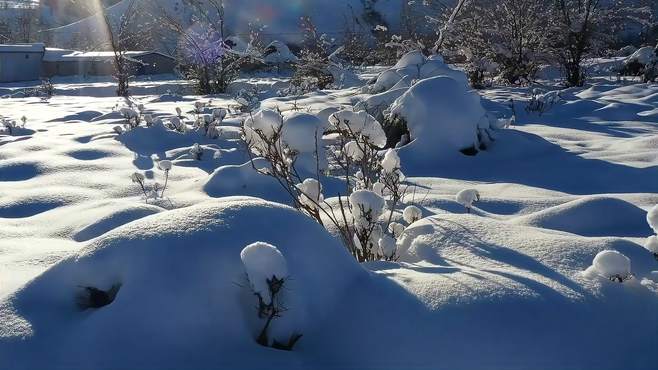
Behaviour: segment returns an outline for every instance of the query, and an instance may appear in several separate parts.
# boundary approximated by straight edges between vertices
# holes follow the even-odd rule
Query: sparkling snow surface
[[[406,229],[399,243],[401,258],[396,262],[356,263],[338,241],[312,220],[276,202],[291,203],[276,182],[253,171],[240,139],[239,123],[248,116],[236,113],[236,102],[228,96],[212,97],[211,107],[232,109],[222,125],[220,139],[209,139],[194,131],[183,135],[160,126],[138,128],[119,136],[112,128],[123,120],[112,108],[124,102],[112,96],[109,82],[60,82],[50,102],[20,97],[20,85],[0,86],[0,95],[13,93],[15,97],[0,100],[0,115],[17,120],[26,115],[27,126],[14,137],[0,132],[0,369],[122,368],[371,369],[655,369],[658,344],[658,281],[658,263],[643,244],[654,232],[647,221],[647,212],[658,203],[658,85],[620,85],[599,78],[586,87],[561,92],[561,101],[542,116],[524,111],[527,88],[495,88],[481,92],[483,109],[502,118],[510,116],[509,99],[515,100],[516,126],[497,132],[489,149],[474,156],[443,150],[405,162],[414,152],[406,152],[399,165],[407,180],[418,184],[405,201],[418,207],[424,217]],[[275,245],[286,258],[289,280],[286,289],[288,308],[274,330],[298,330],[304,335],[291,353],[256,345],[255,303],[239,257],[244,246],[259,241]],[[282,83],[275,78],[259,80],[263,108],[279,108],[289,115],[294,104],[324,120],[331,113],[367,99],[358,88],[313,93],[302,97],[277,97],[271,88]],[[189,118],[197,100],[208,102],[209,97],[176,96],[175,81],[138,82],[135,97],[155,119],[172,117],[178,106]],[[615,249],[629,259],[632,278],[622,283],[582,275],[598,252]],[[97,310],[78,311],[73,302],[77,290],[89,284],[105,290],[119,281],[122,285],[114,303]],[[140,187],[130,180],[135,171],[143,173],[148,187],[165,182],[160,160],[172,161],[165,197],[146,201]],[[454,198],[463,189],[476,189],[480,196],[469,213]],[[345,185],[322,179],[323,196],[330,201]],[[189,152],[196,143],[203,155],[199,161]],[[400,211],[392,221],[405,223]]]

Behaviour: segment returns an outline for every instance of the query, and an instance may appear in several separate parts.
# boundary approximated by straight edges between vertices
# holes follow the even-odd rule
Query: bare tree
[[[453,19],[452,34],[445,47],[449,49],[459,50],[467,58],[469,75],[474,86],[482,86],[485,71],[498,72],[504,81],[514,84],[532,80],[537,70],[547,44],[547,36],[546,31],[547,21],[544,15],[547,10],[544,0],[499,0],[494,2],[470,2],[464,6],[459,17]]]
[[[556,57],[564,69],[567,86],[582,86],[585,82],[586,77],[581,63],[592,47],[595,39],[595,33],[602,17],[602,12],[600,0],[554,0],[553,6],[550,13],[551,17],[551,45]]]

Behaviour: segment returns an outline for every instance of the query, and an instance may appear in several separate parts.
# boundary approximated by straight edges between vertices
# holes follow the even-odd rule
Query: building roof
[[[86,52],[71,50],[52,48],[47,48],[44,57],[44,61],[50,62],[67,61],[99,61],[112,60],[114,57],[114,52],[110,51],[96,51]],[[154,51],[128,51],[124,53],[128,59],[131,59],[151,54],[158,54],[167,58],[173,59],[173,57]]]
[[[45,45],[42,43],[36,43],[34,44],[0,44],[0,53],[44,53],[45,49]]]

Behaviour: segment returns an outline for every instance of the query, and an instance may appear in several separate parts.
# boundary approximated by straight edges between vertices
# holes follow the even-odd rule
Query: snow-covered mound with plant
[[[482,121],[485,130],[489,128],[489,121],[480,103],[480,96],[466,85],[446,76],[439,76],[420,81],[414,85],[391,105],[389,115],[389,120],[398,121],[408,129],[411,143],[407,151],[414,151],[416,156],[426,156],[430,157],[447,153],[470,150],[477,152],[484,139],[480,137],[479,127]]]
[[[290,208],[256,199],[225,198],[199,206],[185,208],[146,218],[112,231],[54,267],[27,285],[1,306],[0,353],[6,367],[14,369],[72,367],[81,368],[122,368],[127,362],[143,368],[183,367],[206,368],[211,366],[256,368],[273,366],[287,368],[300,366],[294,355],[277,359],[253,341],[258,328],[253,296],[240,261],[242,248],[253,242],[264,241],[277,245],[288,264],[284,277],[291,277],[286,293],[287,312],[275,323],[274,332],[284,336],[287,330],[314,336],[313,332],[333,323],[325,319],[344,302],[341,298],[353,283],[368,276],[336,241],[319,226]],[[97,310],[77,308],[76,297],[84,287],[90,286],[105,290],[116,284],[121,284],[113,303]],[[249,261],[246,273],[253,279],[258,272],[257,257],[245,252],[242,258]],[[321,346],[309,346],[309,354],[321,355]],[[254,351],[262,354],[245,359],[241,354]],[[164,347],[177,358],[161,356]],[[299,232],[289,232],[294,224]],[[33,356],[37,347],[41,356]],[[113,356],[107,356],[109,347]]]

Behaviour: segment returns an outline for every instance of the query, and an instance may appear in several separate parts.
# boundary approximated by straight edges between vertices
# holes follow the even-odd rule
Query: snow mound
[[[127,203],[125,204],[118,204],[105,207],[95,212],[94,221],[81,227],[73,234],[72,238],[77,241],[86,241],[92,239],[120,226],[136,220],[163,211],[158,207],[146,204],[136,203]]]
[[[589,238],[553,232],[465,214],[442,214],[424,219],[407,228],[399,245],[404,268],[397,270],[392,266],[385,268],[386,274],[404,282],[406,287],[444,320],[436,330],[442,332],[431,343],[441,349],[441,366],[448,368],[475,368],[484,359],[498,358],[493,362],[506,368],[524,368],[526,363],[541,364],[541,368],[625,368],[629,362],[636,369],[653,368],[652,349],[656,341],[649,340],[658,329],[655,311],[658,307],[658,295],[640,283],[655,267],[655,261],[637,244],[618,238]],[[596,254],[606,249],[619,251],[631,260],[634,278],[620,284],[604,279],[588,279],[580,273],[590,266]],[[481,350],[477,360],[463,356],[457,338],[467,341],[469,348],[477,347]],[[610,338],[631,335],[623,344],[610,342]],[[596,335],[592,335],[592,328],[597,328]]]
[[[411,136],[413,151],[421,157],[453,152],[469,149],[477,151],[480,145],[478,137],[479,122],[486,119],[486,113],[481,104],[479,95],[468,88],[466,84],[461,83],[449,77],[441,76],[420,81],[394,102],[390,109],[390,119],[404,121]]]
[[[638,63],[642,65],[647,65],[652,62],[656,60],[658,57],[655,53],[655,48],[650,46],[646,46],[637,50],[630,56],[626,59],[625,64],[627,65],[633,63]]]
[[[514,223],[563,231],[584,236],[628,236],[643,237],[647,235],[649,231],[644,220],[646,212],[632,204],[616,198],[601,196],[593,196],[575,200],[515,219]]]
[[[345,302],[337,298],[355,278],[365,275],[344,248],[316,223],[291,208],[251,198],[226,198],[217,201],[154,215],[113,230],[77,254],[58,263],[5,301],[0,301],[0,354],[4,365],[12,369],[93,368],[124,368],[128,365],[143,368],[208,368],[209,364],[225,368],[299,368],[299,359],[293,355],[285,356],[254,343],[258,328],[249,320],[256,317],[254,296],[246,286],[240,257],[244,246],[257,241],[266,241],[276,245],[286,255],[287,269],[276,266],[274,273],[290,275],[286,290],[289,297],[283,319],[290,318],[305,335],[314,324],[319,328],[330,324],[322,319]],[[106,307],[79,311],[74,298],[83,285],[104,290],[121,283],[116,299]],[[253,257],[263,248],[255,247],[244,251],[242,257],[249,265],[247,272],[254,275]]]

